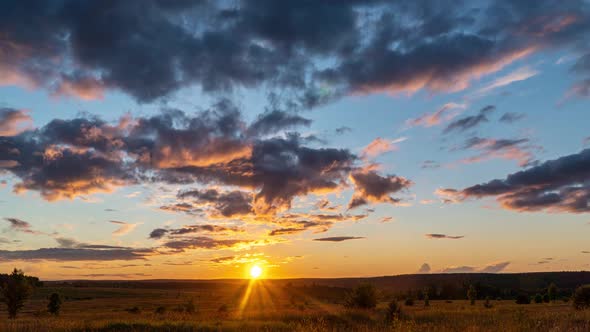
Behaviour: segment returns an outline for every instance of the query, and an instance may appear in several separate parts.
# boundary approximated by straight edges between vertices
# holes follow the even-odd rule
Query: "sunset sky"
[[[244,278],[252,264],[261,265],[267,278],[372,276],[414,273],[590,270],[590,3],[584,0],[488,1],[416,1],[343,0],[339,1],[268,0],[196,1],[175,0],[85,1],[26,1],[3,4],[0,16],[0,273],[16,267],[45,279]]]

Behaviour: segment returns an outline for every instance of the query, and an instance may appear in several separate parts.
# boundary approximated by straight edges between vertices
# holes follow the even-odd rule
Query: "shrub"
[[[548,294],[546,292],[543,296],[543,302],[548,303],[550,302],[550,298]]]
[[[428,289],[425,289],[423,293],[424,306],[427,307],[429,306],[429,294]]]
[[[154,314],[158,314],[161,315],[166,313],[166,307],[162,306],[160,306],[156,308],[154,312],[156,313]]]
[[[376,307],[377,303],[377,290],[373,285],[369,284],[361,284],[354,289],[348,295],[345,304],[347,307],[351,308],[372,309]]]
[[[534,298],[534,302],[538,304],[538,303],[542,303],[543,301],[543,296],[541,294],[537,293]]]
[[[401,312],[401,307],[400,307],[395,299],[393,299],[388,305],[386,312],[386,319],[389,323],[390,322],[394,321],[400,318]]]
[[[9,318],[12,319],[16,318],[17,314],[23,307],[25,302],[30,296],[32,292],[32,286],[29,281],[29,278],[25,276],[22,271],[15,269],[4,281],[0,287],[1,296],[0,301],[6,304]]]
[[[47,306],[47,309],[50,314],[57,316],[59,315],[61,308],[62,301],[60,295],[56,293],[53,293],[49,298],[49,302]]]
[[[404,304],[407,306],[413,306],[414,304],[414,299],[412,297],[408,297],[407,299],[406,297]]]
[[[590,308],[590,285],[584,285],[586,286],[581,286],[576,289],[572,297],[572,303],[575,309],[581,310],[582,309]]]
[[[516,298],[516,304],[530,304],[530,297],[528,295],[524,294],[519,294]]]
[[[191,314],[196,312],[196,306],[194,302],[194,298],[193,300],[192,298],[188,300],[187,303],[184,304],[184,311],[187,313],[191,313]]]
[[[469,300],[471,305],[475,305],[476,298],[477,296],[477,292],[474,286],[472,285],[470,285],[469,290],[468,288],[467,296]]]
[[[135,306],[136,307],[133,307],[125,309],[125,311],[127,311],[129,313],[133,314],[137,314],[141,313],[141,309],[140,311],[139,307]]]
[[[493,306],[491,302],[491,300],[489,296],[488,295],[485,299],[484,306],[486,308],[492,308]]]
[[[218,312],[221,313],[226,313],[230,310],[229,309],[227,304],[223,304],[218,308]]]
[[[550,301],[555,302],[557,298],[557,296],[558,290],[556,285],[554,284],[556,283],[551,283],[548,288],[547,293],[549,297]]]

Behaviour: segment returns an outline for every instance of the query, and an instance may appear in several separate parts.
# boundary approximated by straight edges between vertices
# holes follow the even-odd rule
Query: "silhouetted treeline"
[[[24,276],[27,281],[29,284],[30,285],[34,287],[39,287],[43,286],[43,282],[40,281],[38,277],[28,276]],[[9,280],[10,274],[0,274],[0,285],[3,284]]]

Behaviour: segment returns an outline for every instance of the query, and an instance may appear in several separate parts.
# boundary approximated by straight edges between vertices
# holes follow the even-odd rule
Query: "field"
[[[252,283],[234,280],[196,283],[181,283],[159,282],[136,284],[99,283],[59,285],[51,284],[38,288],[16,321],[0,320],[0,331],[183,331],[423,331],[590,331],[590,311],[577,311],[563,301],[552,303],[518,305],[512,300],[491,300],[492,308],[485,308],[481,299],[473,307],[465,300],[432,300],[429,307],[425,307],[423,301],[415,301],[414,306],[405,306],[401,300],[402,314],[394,320],[386,320],[386,311],[389,295],[385,292],[380,292],[380,302],[375,310],[349,310],[342,305],[347,289],[340,287],[316,286],[296,286],[289,283],[258,280]],[[57,317],[50,316],[46,311],[47,297],[54,292],[61,294],[64,299],[61,316]],[[3,307],[0,316],[7,317]]]

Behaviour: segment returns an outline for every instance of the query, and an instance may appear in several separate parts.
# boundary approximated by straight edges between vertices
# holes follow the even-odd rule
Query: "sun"
[[[252,279],[256,279],[260,277],[262,273],[262,268],[257,265],[255,265],[250,268],[250,275]]]

